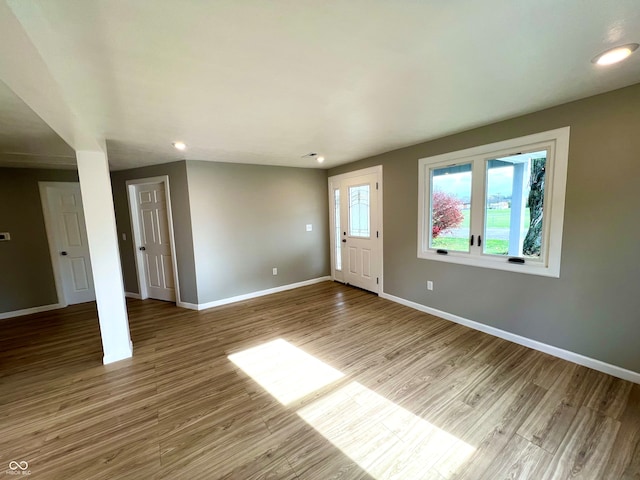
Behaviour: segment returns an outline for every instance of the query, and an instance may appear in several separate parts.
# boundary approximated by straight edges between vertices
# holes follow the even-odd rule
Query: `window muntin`
[[[570,128],[566,127],[555,130],[421,159],[419,163],[418,257],[433,260],[555,277],[559,277]],[[469,224],[468,251],[463,246],[465,230],[453,230],[460,237],[458,248],[440,248],[437,237],[433,238],[433,216],[432,205],[434,192],[433,171],[466,164],[471,164],[471,196],[467,220],[465,211],[464,226]],[[454,187],[452,192],[461,196]]]

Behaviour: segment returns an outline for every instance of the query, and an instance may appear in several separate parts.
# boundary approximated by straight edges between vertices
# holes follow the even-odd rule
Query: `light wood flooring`
[[[359,290],[328,282],[201,312],[189,311],[158,301],[129,301],[129,313],[135,357],[104,367],[95,308],[92,303],[0,322],[0,478],[21,478],[8,473],[10,461],[27,461],[31,479],[390,479],[640,479],[640,386],[508,342],[401,306]],[[299,393],[281,404],[277,393]]]

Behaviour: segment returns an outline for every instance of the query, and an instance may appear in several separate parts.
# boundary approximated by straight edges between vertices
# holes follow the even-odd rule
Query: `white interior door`
[[[381,226],[379,206],[380,202],[381,167],[374,168],[329,178],[329,183],[331,218],[331,246],[332,274],[336,280],[377,293],[380,289],[382,250]]]
[[[41,183],[41,194],[43,198],[43,208],[56,279],[66,304],[76,304],[95,300],[95,295],[82,201],[79,183]]]
[[[169,301],[175,301],[176,297],[171,239],[168,216],[167,202],[164,182],[158,182],[133,185],[136,212],[135,219],[137,223],[134,227],[138,252],[138,262],[143,298],[151,298]]]

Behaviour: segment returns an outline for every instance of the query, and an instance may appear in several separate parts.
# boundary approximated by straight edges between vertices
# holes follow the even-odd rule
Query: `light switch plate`
[[[311,232],[312,230],[312,224],[306,224],[306,230],[307,232]]]
[[[8,232],[0,232],[0,241],[9,241],[10,239],[10,233]]]

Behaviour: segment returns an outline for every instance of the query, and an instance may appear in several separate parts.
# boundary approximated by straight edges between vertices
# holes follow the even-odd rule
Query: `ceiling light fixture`
[[[182,151],[186,150],[187,147],[185,143],[183,142],[174,142],[173,145],[176,149]]]
[[[603,66],[611,65],[619,62],[625,59],[631,55],[639,46],[639,44],[635,43],[628,44],[612,48],[598,55],[592,59],[592,63]]]
[[[310,152],[301,156],[302,159],[310,158],[314,158],[316,159],[318,163],[323,163],[325,159],[325,157],[321,155],[320,155],[316,152]]]

